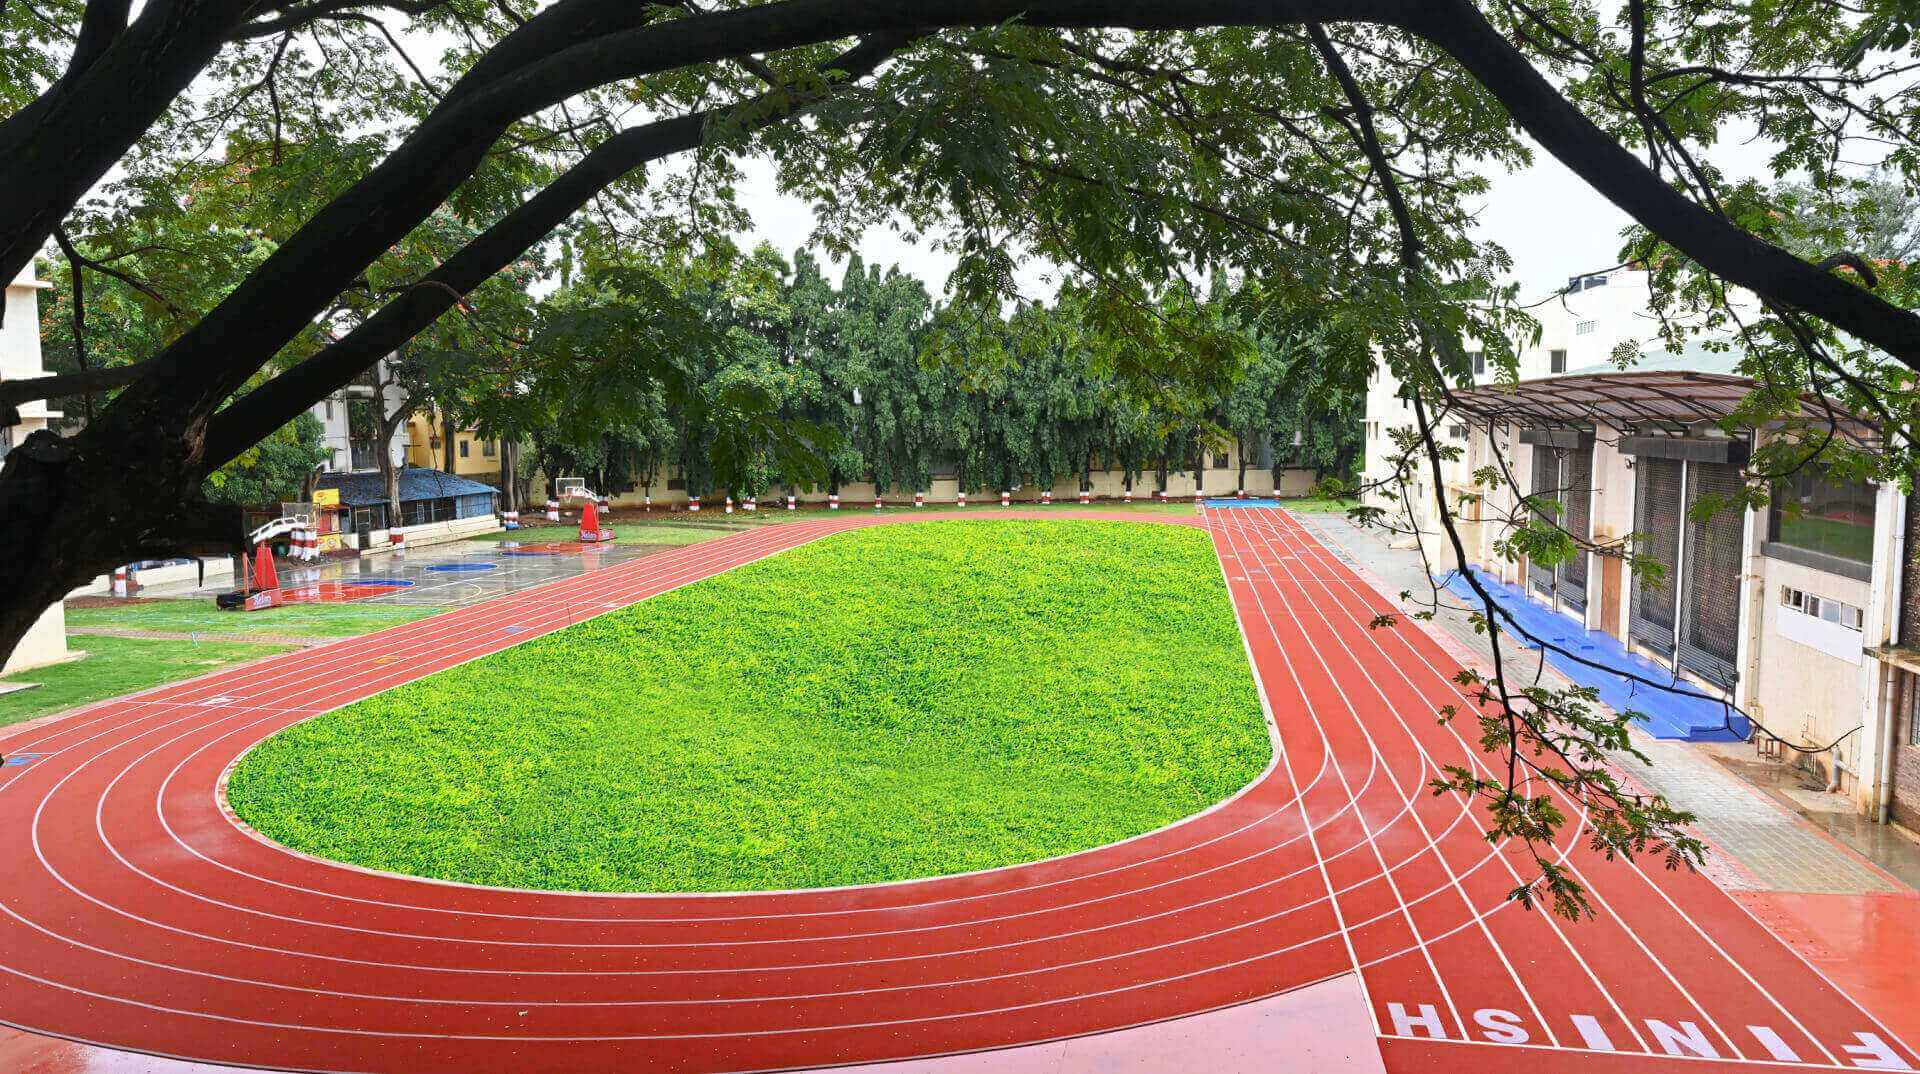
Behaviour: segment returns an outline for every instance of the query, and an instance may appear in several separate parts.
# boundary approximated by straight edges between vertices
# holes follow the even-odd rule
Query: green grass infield
[[[884,527],[838,534],[312,719],[265,741],[236,767],[228,792],[239,815],[269,837],[306,852],[386,870],[507,887],[603,891],[766,890],[885,881],[985,869],[1092,847],[1157,828],[1228,797],[1262,771],[1271,753],[1250,671],[1208,535],[1194,528],[1124,522],[979,520]]]

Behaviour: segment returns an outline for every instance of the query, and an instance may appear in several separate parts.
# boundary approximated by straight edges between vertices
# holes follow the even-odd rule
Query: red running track
[[[1002,1047],[1126,1027],[1223,1007],[1360,970],[1389,1070],[1746,1070],[1749,1066],[1911,1069],[1920,1058],[1703,878],[1604,862],[1577,845],[1563,852],[1602,907],[1597,921],[1568,926],[1505,901],[1525,865],[1519,853],[1487,843],[1463,803],[1424,791],[1438,765],[1482,760],[1434,711],[1459,695],[1449,678],[1457,664],[1418,626],[1367,629],[1388,602],[1280,510],[1234,507],[1206,514],[1276,734],[1276,763],[1219,807],[1132,840],[1048,861],[963,876],[844,889],[714,896],[610,896],[486,889],[380,874],[297,855],[248,833],[223,809],[223,773],[251,745],[300,719],[840,530],[913,518],[862,514],[777,525],[625,563],[415,623],[102,704],[16,732],[1,743],[20,762],[0,770],[0,821],[11,864],[0,886],[0,1021],[39,1032],[175,1057],[306,1070],[404,1072],[749,1071],[872,1061]]]

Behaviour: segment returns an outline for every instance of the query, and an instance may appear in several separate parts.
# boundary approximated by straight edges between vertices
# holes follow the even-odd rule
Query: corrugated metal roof
[[[398,480],[401,503],[481,494],[497,495],[498,491],[490,486],[469,479],[427,468],[407,466],[399,469]],[[342,505],[365,506],[386,502],[385,489],[382,474],[375,472],[331,473],[319,475],[317,488],[340,490]]]

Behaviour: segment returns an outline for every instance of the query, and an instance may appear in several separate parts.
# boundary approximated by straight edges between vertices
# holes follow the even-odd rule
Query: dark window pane
[[[1771,515],[1771,539],[1778,543],[1860,563],[1871,562],[1876,490],[1864,483],[1834,480],[1805,470],[1775,487]]]

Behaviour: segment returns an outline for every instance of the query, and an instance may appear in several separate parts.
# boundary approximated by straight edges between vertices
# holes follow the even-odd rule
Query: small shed
[[[476,481],[428,468],[408,466],[401,468],[398,475],[400,518],[389,520],[385,483],[380,472],[331,473],[319,475],[317,489],[339,491],[339,533],[348,534],[385,530],[395,526],[410,526],[492,515],[497,509],[500,491]]]

